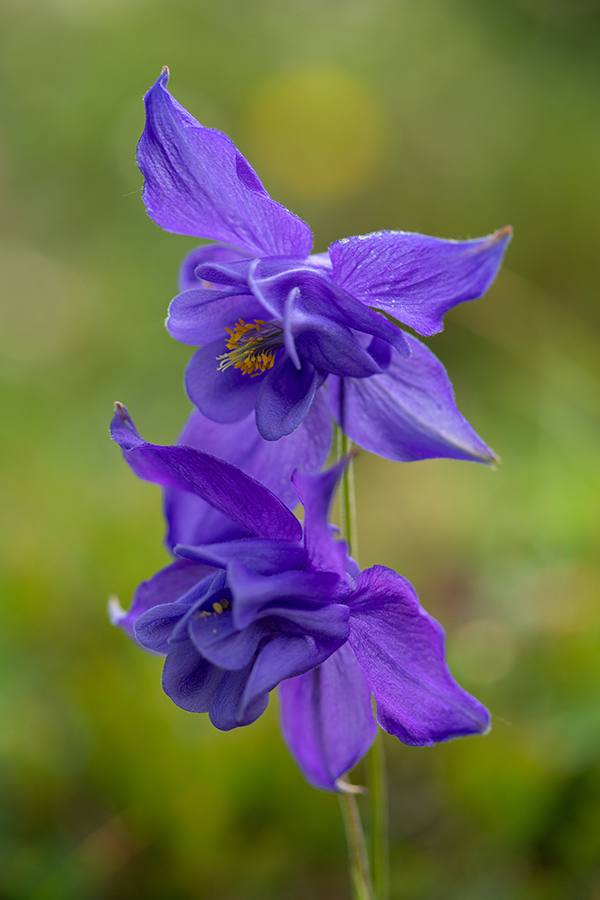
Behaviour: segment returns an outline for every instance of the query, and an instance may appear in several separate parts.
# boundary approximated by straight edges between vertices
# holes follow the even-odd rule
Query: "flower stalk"
[[[370,805],[370,832],[371,866],[374,900],[389,900],[389,844],[387,783],[383,742],[383,736],[379,728],[376,737],[367,755],[367,770]]]
[[[387,820],[387,785],[382,737],[379,731],[367,757],[367,766],[370,806],[370,865],[359,865],[361,858],[367,859],[363,832],[359,812],[354,793],[345,793],[340,798],[350,850],[351,872],[356,898],[369,897],[375,900],[389,900],[389,846]],[[342,478],[340,507],[342,533],[349,544],[349,551],[358,563],[358,545],[356,499],[353,459],[345,470]],[[351,454],[353,444],[341,427],[337,429],[337,458]],[[348,823],[353,823],[352,831]]]
[[[353,888],[354,900],[374,900],[369,869],[369,864],[364,835],[356,798],[356,792],[352,790],[354,786],[345,781],[340,780],[341,793],[339,795],[340,805],[348,843],[350,872]]]

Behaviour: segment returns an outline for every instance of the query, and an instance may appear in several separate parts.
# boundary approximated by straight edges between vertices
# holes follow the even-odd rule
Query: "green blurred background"
[[[444,333],[427,342],[448,366],[462,411],[505,461],[498,471],[460,462],[389,463],[362,454],[357,463],[361,563],[393,565],[415,583],[424,605],[445,624],[453,672],[493,710],[492,735],[419,750],[385,739],[390,774],[393,900],[600,900],[600,662],[599,469],[600,3],[590,0],[3,0],[0,9],[0,372],[2,624],[0,630],[1,900],[101,900],[214,898],[218,900],[335,900],[349,897],[344,839],[336,798],[306,786],[278,734],[276,702],[252,728],[220,734],[202,717],[181,712],[160,692],[160,660],[143,654],[106,622],[106,597],[115,592],[126,606],[136,584],[165,563],[158,488],[136,481],[107,437],[112,401],[126,402],[143,434],[156,442],[173,441],[188,411],[181,375],[190,349],[171,341],[162,324],[180,259],[195,240],[161,232],[145,215],[133,150],[143,125],[142,95],[168,63],[173,94],[204,123],[227,131],[258,170],[272,194],[311,223],[319,251],[341,236],[390,227],[455,238],[478,237],[510,222],[516,230],[504,270],[486,299],[450,312]]]

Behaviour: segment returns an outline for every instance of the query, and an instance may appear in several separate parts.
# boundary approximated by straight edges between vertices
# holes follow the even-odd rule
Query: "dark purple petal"
[[[347,291],[367,305],[384,310],[422,334],[430,335],[441,330],[443,315],[456,304],[481,297],[494,281],[513,230],[508,226],[493,234],[476,240],[451,241],[413,233],[386,231],[344,239],[331,245],[329,251],[333,267],[333,279]]]
[[[381,370],[384,371],[388,369],[391,362],[392,354],[392,346],[387,342],[377,337],[373,337],[367,349],[369,353],[373,358]]]
[[[207,345],[220,341],[220,348],[217,355],[227,351],[222,342],[227,338],[226,328],[231,328],[238,319],[250,320],[260,317],[265,312],[251,294],[236,294],[229,291],[221,291],[198,287],[175,296],[170,305],[166,325],[171,336],[180,342],[197,346]],[[219,367],[213,356],[214,369]]]
[[[261,537],[297,541],[303,535],[300,523],[280,500],[265,487],[229,463],[192,448],[183,446],[167,447],[149,444],[142,440],[123,406],[116,403],[116,410],[111,427],[111,436],[121,447],[127,462],[139,477],[172,488],[189,491],[204,500],[252,534]]]
[[[193,288],[207,287],[202,278],[198,277],[195,272],[197,267],[206,263],[215,263],[236,261],[247,258],[246,254],[226,244],[212,243],[197,247],[185,256],[180,266],[178,279],[179,291],[186,291]]]
[[[290,508],[294,508],[298,501],[291,479],[292,472],[299,467],[307,471],[319,471],[327,458],[331,442],[332,424],[324,397],[320,391],[315,397],[309,413],[295,432],[275,443],[266,441],[258,434],[253,413],[241,422],[230,425],[215,424],[196,410],[191,415],[179,439],[179,443],[207,452],[234,464],[266,486]],[[167,542],[171,548],[178,543],[191,545],[211,543],[246,536],[247,531],[234,523],[198,497],[185,491],[167,489],[165,493],[165,512],[169,527]]]
[[[486,732],[489,728],[489,713],[477,700],[461,688],[451,675],[445,662],[443,628],[420,607],[416,593],[408,581],[391,570],[381,566],[376,566],[361,573],[357,581],[357,591],[347,601],[351,611],[349,640],[376,700],[378,721],[384,729],[406,744],[424,746],[457,737]]]
[[[242,629],[248,626],[262,611],[268,611],[271,606],[305,609],[314,609],[341,599],[347,590],[340,593],[338,589],[339,577],[330,572],[308,572],[293,570],[274,575],[266,576],[259,575],[240,562],[233,562],[228,567],[228,582],[234,598],[233,609],[234,620],[237,628]]]
[[[164,654],[168,652],[170,643],[188,639],[187,628],[185,624],[190,614],[197,607],[217,588],[224,586],[225,580],[220,570],[211,569],[209,575],[202,578],[171,602],[154,606],[138,617],[134,625],[134,634],[139,644],[151,651]]]
[[[262,380],[256,402],[256,425],[261,436],[268,441],[277,441],[281,438],[294,432],[306,416],[313,401],[316,391],[323,381],[323,377],[310,363],[303,361],[300,370],[296,369],[292,360],[286,355],[280,353],[280,357]]]
[[[245,539],[200,546],[176,545],[174,552],[180,557],[224,569],[230,562],[237,560],[250,565],[253,571],[262,575],[271,575],[287,570],[302,569],[306,559],[306,553],[302,544],[283,541],[260,539]]]
[[[381,372],[382,370],[367,349],[363,347],[352,330],[325,317],[306,314],[296,307],[288,316],[286,323],[288,333],[292,336],[298,357],[308,361],[317,369],[323,372],[360,378],[367,377]]]
[[[329,522],[329,516],[334,494],[340,478],[350,459],[345,457],[332,467],[319,474],[295,473],[292,480],[304,509],[304,539],[307,555],[314,570],[336,572],[342,579],[347,571],[348,556],[346,542],[334,539]]]
[[[138,618],[134,629],[137,640],[143,647],[156,653],[167,654],[170,648],[169,641],[176,625],[189,612],[189,604],[173,602],[155,607]]]
[[[201,655],[214,664],[229,670],[238,670],[246,667],[252,661],[260,641],[269,634],[262,623],[255,623],[239,631],[235,626],[230,609],[220,613],[198,610],[190,618],[188,625],[189,636]]]
[[[208,712],[213,696],[225,674],[224,670],[214,666],[202,658],[190,640],[172,645],[165,661],[162,680],[163,689],[176,705],[185,710],[199,713]]]
[[[210,705],[209,714],[212,724],[221,730],[227,730],[252,723],[264,712],[268,704],[268,690],[258,693],[248,702],[244,703],[244,695],[252,665],[251,663],[246,669],[235,671],[226,671],[223,678],[214,694]]]
[[[297,261],[273,260],[262,260],[253,262],[245,267],[246,279],[253,293],[276,318],[283,321],[290,291],[296,291],[303,310],[309,315],[320,316],[352,329],[376,336],[391,343],[403,355],[409,354],[404,334],[398,327],[335,284],[324,273],[307,264],[299,265]],[[241,271],[241,264],[233,265],[228,270]]]
[[[273,605],[263,610],[258,614],[258,618],[262,617],[271,626],[277,626],[276,630],[291,634],[310,635],[320,639],[329,638],[340,642],[347,638],[349,627],[349,609],[342,603],[332,603],[316,608],[295,608],[288,604],[287,598],[282,598],[281,606]]]
[[[233,424],[247,417],[255,406],[261,382],[265,376],[261,374],[254,378],[231,366],[220,371],[218,357],[226,353],[225,339],[221,339],[202,347],[193,354],[186,369],[185,384],[188,395],[203,415],[220,424]]]
[[[373,714],[370,690],[350,645],[346,643],[319,666],[303,675],[282,682],[279,687],[281,724],[284,737],[290,751],[309,783],[323,790],[335,791],[337,780],[354,767],[368,750],[374,740],[377,728]]]
[[[313,238],[307,225],[279,204],[271,199],[254,171],[229,138],[220,131],[203,127],[167,91],[168,71],[166,67],[157,81],[145,96],[146,126],[138,144],[138,165],[145,178],[143,197],[149,216],[159,225],[169,231],[225,242],[257,256],[278,255],[304,257],[310,253]]]
[[[405,461],[443,457],[490,463],[499,461],[496,455],[481,439],[457,409],[451,383],[443,366],[430,350],[410,335],[406,335],[412,351],[411,358],[405,359],[394,351],[389,368],[383,373],[367,379],[342,379],[331,376],[327,382],[327,398],[333,416],[353,442],[369,451],[392,460]]]
[[[258,265],[258,260],[246,258],[228,261],[220,260],[212,262],[203,262],[195,270],[196,277],[206,283],[217,285],[221,288],[228,287],[233,289],[237,293],[243,293],[249,290],[248,279],[249,272]],[[283,267],[290,264],[285,259],[282,263]]]
[[[152,608],[162,604],[173,603],[189,591],[192,587],[214,571],[210,565],[206,565],[181,559],[161,570],[150,579],[139,584],[134,594],[130,608],[126,613],[115,599],[112,600],[109,609],[109,614],[112,624],[119,626],[131,639],[136,640],[133,625],[139,617]]]
[[[245,710],[255,702],[258,698],[274,688],[283,680],[303,674],[323,662],[345,642],[345,638],[335,640],[327,638],[317,638],[310,636],[282,634],[274,638],[261,649],[249,675],[240,706]]]

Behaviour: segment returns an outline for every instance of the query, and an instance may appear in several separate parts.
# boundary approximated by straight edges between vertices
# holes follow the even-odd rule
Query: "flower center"
[[[256,319],[252,322],[245,323],[241,318],[232,329],[226,328],[229,338],[226,345],[229,352],[217,358],[220,362],[218,368],[221,372],[232,365],[251,377],[257,376],[273,366],[276,354],[283,346],[283,332],[281,328],[271,323]]]
[[[221,614],[231,606],[230,602],[227,598],[223,598],[219,601],[212,602],[212,612],[209,610],[201,610],[195,613],[195,617],[204,619],[212,616]]]

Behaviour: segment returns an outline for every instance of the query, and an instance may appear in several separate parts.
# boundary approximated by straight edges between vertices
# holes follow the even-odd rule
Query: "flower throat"
[[[229,352],[218,357],[219,363],[218,370],[224,370],[232,365],[246,374],[254,377],[273,367],[276,353],[283,347],[283,333],[282,329],[271,323],[256,319],[252,322],[245,323],[241,318],[232,328],[226,328],[229,338],[226,345]]]

